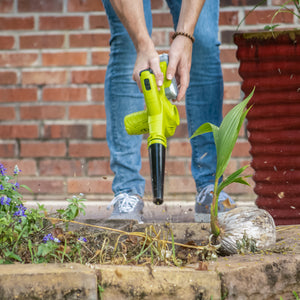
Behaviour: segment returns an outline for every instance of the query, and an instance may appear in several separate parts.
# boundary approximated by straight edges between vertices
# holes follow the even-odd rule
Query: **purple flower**
[[[0,172],[3,177],[6,173],[6,169],[7,170],[3,165],[4,164],[0,164]]]
[[[55,240],[54,239],[51,233],[47,234],[45,237],[44,235],[43,242],[46,243],[51,240]]]
[[[27,208],[25,207],[21,204],[16,206],[19,210],[14,213],[14,216],[26,217],[26,216],[25,212]]]
[[[46,243],[49,241],[53,241],[57,243],[58,243],[62,242],[57,238],[54,238],[52,234],[51,233],[47,234],[45,237],[44,235],[43,242]]]
[[[2,196],[0,199],[0,204],[3,205],[9,205],[11,201],[11,198],[10,198],[6,196]]]
[[[4,190],[4,187],[1,183],[0,186],[0,190]]]
[[[79,237],[78,240],[80,242],[86,243],[87,241],[88,240],[84,237]]]

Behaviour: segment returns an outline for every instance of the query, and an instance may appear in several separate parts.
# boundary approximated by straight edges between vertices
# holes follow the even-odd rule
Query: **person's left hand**
[[[169,62],[167,70],[167,79],[171,80],[175,76],[179,89],[178,95],[176,99],[177,101],[181,101],[184,97],[189,84],[190,78],[190,74],[192,54],[192,41],[188,38],[184,36],[177,36],[173,41],[170,48],[169,53]]]

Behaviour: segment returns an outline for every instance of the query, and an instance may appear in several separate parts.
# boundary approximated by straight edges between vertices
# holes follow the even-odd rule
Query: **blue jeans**
[[[105,105],[107,121],[107,140],[110,151],[110,166],[115,175],[112,188],[115,195],[126,192],[144,196],[145,180],[139,173],[141,166],[141,156],[140,151],[142,136],[129,136],[124,127],[124,117],[128,114],[144,109],[144,99],[132,77],[136,56],[135,48],[126,30],[113,10],[109,0],[102,0],[106,11],[110,26],[111,36],[110,44],[111,48],[109,62],[107,68],[105,83]],[[223,82],[219,52],[218,30],[219,0],[206,0],[194,32],[195,40],[193,47],[192,64],[190,76],[190,84],[186,94],[186,108],[189,137],[193,134],[200,125],[206,122],[210,122],[219,126],[222,119]],[[213,183],[216,165],[216,152],[212,134],[207,134],[191,139],[192,153],[192,161],[191,168],[197,191],[209,184]],[[173,19],[175,29],[177,25],[182,0],[167,0]],[[152,30],[151,0],[144,0],[144,10],[147,27],[150,35]]]

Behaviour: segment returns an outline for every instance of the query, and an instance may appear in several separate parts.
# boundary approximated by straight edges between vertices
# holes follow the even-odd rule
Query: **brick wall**
[[[101,0],[0,0],[0,7],[0,140],[0,161],[11,170],[16,163],[22,171],[21,182],[30,186],[34,193],[26,195],[26,199],[45,200],[64,200],[68,194],[85,193],[89,200],[108,200],[112,199],[111,186],[113,175],[109,168],[109,152],[105,137],[104,80],[109,54],[109,30],[107,21]],[[221,56],[225,83],[224,114],[241,99],[240,80],[235,54],[236,48],[232,42],[232,36],[243,17],[258,0],[221,0],[220,24]],[[173,138],[169,140],[166,183],[166,199],[193,200],[195,189],[190,170],[190,157],[191,151],[188,140],[184,103],[180,103],[178,107],[181,115],[181,124]],[[154,0],[152,4],[154,25],[153,38],[159,50],[167,50],[173,29],[167,6],[163,0]],[[228,171],[232,171],[250,161],[248,144],[244,128],[241,132]],[[268,0],[266,5],[262,6],[243,23],[241,29],[262,27],[266,17],[270,21],[276,0]],[[240,199],[253,201],[255,197],[251,188],[240,186],[231,186],[228,191]],[[146,144],[142,148],[143,165],[141,172],[147,179],[146,199],[150,197],[149,171]],[[289,26],[295,21],[292,15],[278,18]]]

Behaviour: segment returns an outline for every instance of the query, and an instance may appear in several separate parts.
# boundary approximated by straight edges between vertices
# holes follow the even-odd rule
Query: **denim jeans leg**
[[[195,40],[193,47],[192,63],[190,77],[190,83],[186,95],[186,107],[189,136],[193,134],[199,126],[206,122],[209,122],[219,126],[222,120],[223,86],[223,80],[219,52],[218,30],[219,8],[219,0],[206,0],[198,21],[194,32]],[[198,192],[204,187],[214,182],[215,171],[216,167],[216,151],[212,133],[208,133],[191,139],[192,153],[192,161],[191,168]],[[167,0],[174,20],[175,28],[178,21],[181,0]]]
[[[112,189],[115,195],[122,193],[131,193],[144,197],[145,179],[139,174],[141,166],[141,155],[140,151],[142,139],[142,135],[136,136],[131,136],[127,134],[124,124],[124,117],[129,114],[144,109],[144,98],[137,85],[132,78],[132,74],[136,58],[136,52],[133,44],[126,30],[115,13],[111,5],[109,0],[103,0],[103,2],[110,25],[111,36],[110,45],[110,57],[106,72],[105,85],[105,108],[106,112],[107,140],[110,151],[110,166],[115,175],[112,186]],[[149,31],[151,31],[152,25],[150,2],[145,0],[144,5],[145,12],[150,12],[145,16],[147,25]]]

